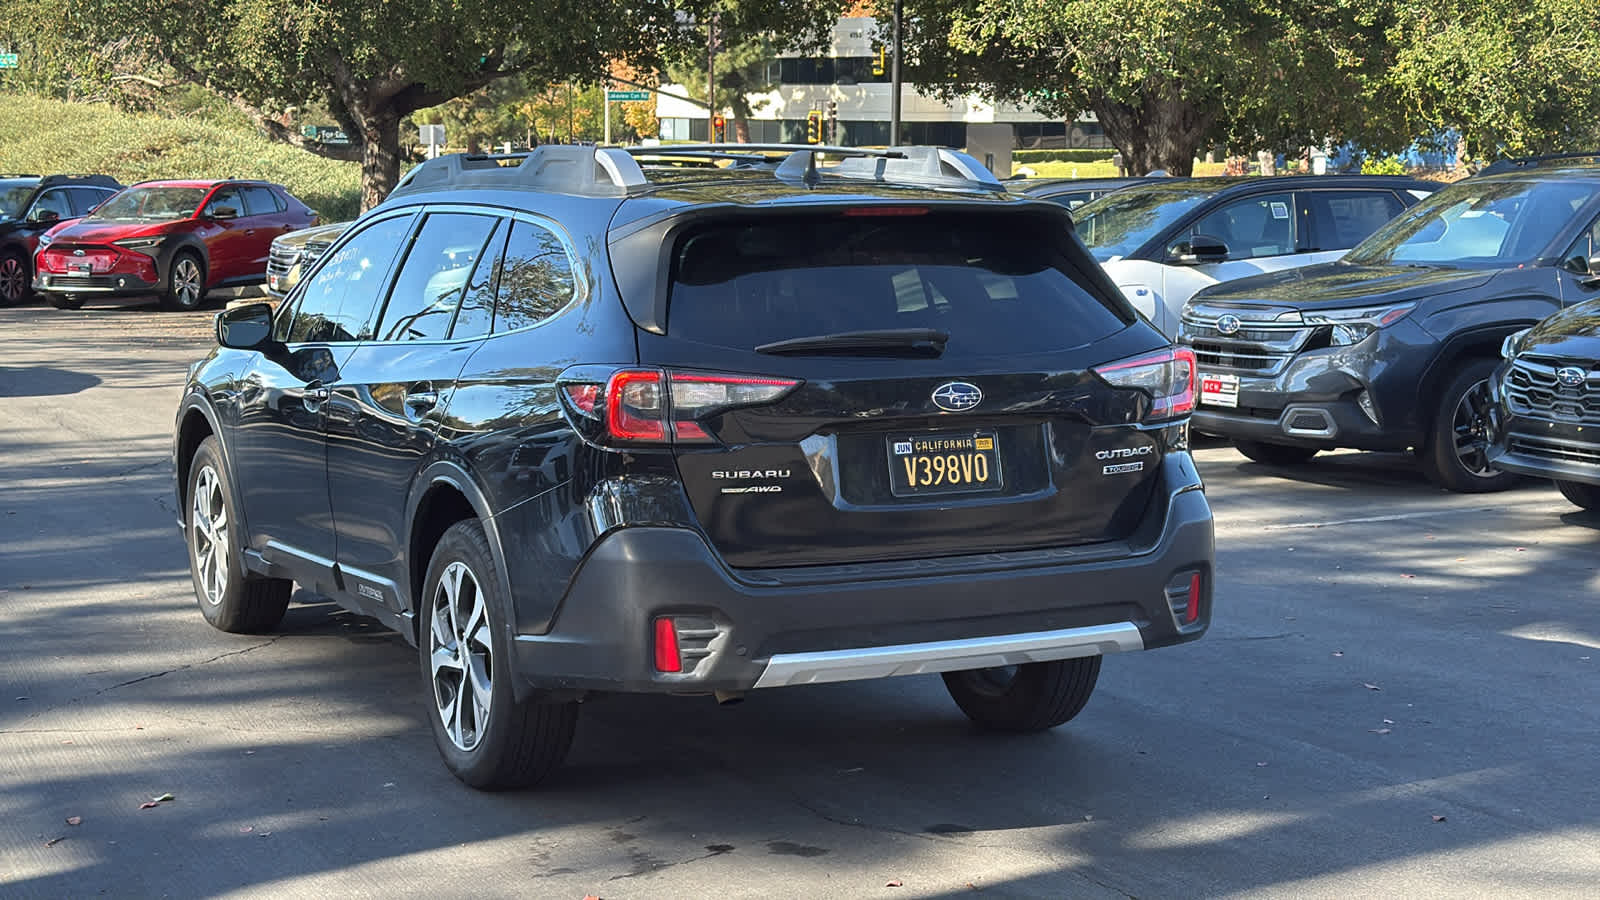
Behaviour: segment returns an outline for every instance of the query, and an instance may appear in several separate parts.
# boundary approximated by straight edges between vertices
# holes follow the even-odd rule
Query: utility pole
[[[901,66],[902,52],[902,22],[903,0],[895,0],[893,8],[892,40],[893,50],[891,69],[892,96],[891,101],[891,123],[889,146],[897,146],[900,142],[902,107],[902,70]]]
[[[708,93],[707,97],[708,117],[708,143],[712,138],[712,121],[716,115],[715,79],[716,32],[717,28],[717,12],[713,11],[708,23]]]

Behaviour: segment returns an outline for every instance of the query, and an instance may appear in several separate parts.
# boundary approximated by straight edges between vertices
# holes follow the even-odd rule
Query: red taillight
[[[800,384],[799,380],[742,375],[707,374],[645,369],[619,371],[611,374],[604,386],[593,383],[569,383],[562,386],[569,409],[585,418],[604,422],[607,439],[622,443],[706,443],[714,440],[698,420],[728,410],[776,402]]]
[[[654,621],[654,664],[657,671],[667,673],[681,672],[682,668],[675,625],[671,618],[661,617]]]
[[[1144,419],[1158,420],[1189,415],[1195,407],[1196,391],[1196,361],[1193,351],[1185,347],[1172,347],[1155,353],[1096,367],[1092,370],[1113,386],[1142,389],[1151,396],[1152,404]]]
[[[930,210],[926,207],[904,206],[862,206],[847,208],[842,215],[849,217],[897,217],[926,215]]]
[[[1185,614],[1185,623],[1195,623],[1199,619],[1203,582],[1203,576],[1199,573],[1195,573],[1190,577]]]

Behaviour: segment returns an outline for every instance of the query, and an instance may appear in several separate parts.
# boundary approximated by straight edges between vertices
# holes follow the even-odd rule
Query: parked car
[[[1548,160],[1469,179],[1443,189],[1381,229],[1336,263],[1244,279],[1204,290],[1186,307],[1180,340],[1195,350],[1202,386],[1196,428],[1229,437],[1249,459],[1280,464],[1305,461],[1322,449],[1413,450],[1433,480],[1454,491],[1491,491],[1510,486],[1515,476],[1494,466],[1488,455],[1489,380],[1505,337],[1555,312],[1595,296],[1594,279],[1571,260],[1588,252],[1600,206],[1600,163],[1584,160]]]
[[[315,223],[315,213],[281,186],[260,181],[228,180],[220,181],[159,181],[142,183],[125,189],[80,221],[53,228],[42,237],[36,258],[34,287],[59,309],[79,309],[88,295],[119,296],[158,294],[164,305],[178,309],[197,309],[211,289],[257,285],[264,281],[269,247],[274,237]]]
[[[819,168],[809,147],[786,148],[778,165],[646,171],[626,150],[550,145],[513,160],[446,156],[427,163],[343,234],[284,303],[238,305],[217,317],[219,347],[191,370],[175,426],[176,487],[199,607],[210,624],[227,631],[271,630],[285,612],[292,580],[389,625],[418,647],[418,669],[440,755],[456,776],[480,788],[532,784],[561,762],[573,734],[580,699],[599,693],[711,694],[728,701],[768,687],[939,672],[958,706],[984,728],[1036,732],[1073,719],[1091,696],[1104,652],[1157,648],[1199,638],[1211,621],[1213,517],[1185,442],[1194,389],[1192,358],[1139,318],[1072,236],[1060,205],[1009,198],[975,159],[935,147],[871,151]]]
[[[286,296],[311,268],[324,251],[352,224],[344,222],[311,227],[283,234],[272,241],[269,251],[266,272],[266,289],[270,295],[280,298]]]
[[[122,187],[112,177],[100,175],[0,175],[0,306],[22,302],[31,295],[32,263],[40,235],[58,223],[75,220],[87,214]]]
[[[1599,218],[1568,249],[1556,266],[1572,276],[1576,295],[1590,298],[1557,312],[1530,329],[1511,334],[1502,345],[1503,363],[1491,380],[1492,401],[1490,463],[1501,471],[1552,479],[1566,499],[1585,509],[1600,509],[1600,387],[1600,222]]]
[[[1030,178],[1004,182],[1008,191],[1039,199],[1049,200],[1074,210],[1091,201],[1123,188],[1150,180],[1145,178]]]
[[[1156,178],[1117,191],[1076,209],[1073,214],[1080,238],[1138,310],[1167,335],[1175,336],[1184,303],[1203,287],[1263,273],[1301,267],[1334,260],[1392,218],[1441,186],[1435,183],[1401,176],[1340,176]]]

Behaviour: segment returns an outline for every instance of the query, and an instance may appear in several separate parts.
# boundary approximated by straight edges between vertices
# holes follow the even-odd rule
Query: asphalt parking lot
[[[1592,772],[1600,734],[1599,517],[1578,512],[1545,484],[1490,496],[1447,495],[1427,484],[1404,456],[1337,453],[1296,469],[1268,469],[1215,444],[1196,452],[1218,517],[1219,581],[1215,627],[1188,647],[1107,659],[1097,694],[1079,719],[1051,734],[1007,739],[975,734],[935,677],[787,689],[721,709],[708,698],[613,698],[588,705],[567,767],[538,792],[492,795],[465,789],[436,760],[412,650],[397,636],[303,594],[276,637],[239,637],[212,631],[196,611],[171,494],[170,431],[185,366],[210,343],[210,312],[174,315],[143,304],[94,303],[74,314],[36,305],[0,310],[0,872],[4,897],[252,895],[629,897],[1002,896],[1591,896],[1600,880],[1600,790]]]

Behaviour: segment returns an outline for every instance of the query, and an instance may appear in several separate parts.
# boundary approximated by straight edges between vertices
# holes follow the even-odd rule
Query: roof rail
[[[565,193],[620,194],[648,183],[641,168],[627,153],[616,149],[569,145],[544,145],[526,153],[485,155],[449,154],[428,161],[405,173],[390,197],[446,188],[477,187],[491,188],[513,186],[544,188]]]
[[[1487,175],[1538,167],[1548,163],[1570,160],[1586,160],[1600,165],[1600,151],[1593,152],[1559,153],[1499,160],[1491,163],[1476,174]]]
[[[14,173],[0,173],[0,178],[7,179],[16,179],[39,178],[42,177],[36,174]]]
[[[948,148],[908,146],[892,148],[885,156],[873,158],[861,157],[845,158],[827,172],[842,177],[960,187],[978,187],[997,191],[1004,190],[1004,186],[992,172],[968,154]]]

